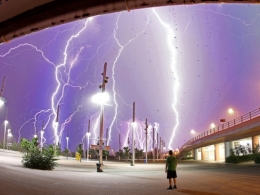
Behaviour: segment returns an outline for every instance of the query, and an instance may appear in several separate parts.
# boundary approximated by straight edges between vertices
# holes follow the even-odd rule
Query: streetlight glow
[[[93,96],[91,100],[92,100],[93,103],[97,104],[102,105],[106,104],[109,100],[109,94],[105,92],[101,92],[103,93],[99,93]]]
[[[233,114],[234,112],[235,111],[231,108],[228,109],[229,114]]]
[[[215,128],[215,124],[213,123],[212,122],[210,126],[212,127],[210,128]]]
[[[195,134],[195,131],[193,129],[189,132],[192,134]]]

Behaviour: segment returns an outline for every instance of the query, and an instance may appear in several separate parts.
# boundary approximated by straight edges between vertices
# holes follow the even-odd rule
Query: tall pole
[[[160,160],[161,158],[161,142],[162,144],[161,140],[161,136],[160,139],[160,143],[159,150]]]
[[[6,79],[5,75],[2,83],[2,85],[0,95],[0,97],[2,97],[4,89],[5,81],[5,77]]]
[[[101,108],[100,123],[100,128],[99,145],[99,158],[100,156],[99,163],[102,164],[103,164],[103,151],[102,153],[103,149],[103,133],[104,117],[104,106],[105,105],[101,104]],[[102,80],[102,84],[100,86],[101,90],[102,88],[102,93],[106,92],[105,91],[105,85],[108,81],[107,82],[108,78],[106,75],[107,65],[107,63],[104,64],[104,69],[102,74],[103,76]]]
[[[147,164],[147,136],[148,132],[147,134],[148,125],[147,120],[146,118],[145,124],[145,128],[146,142],[146,161],[145,161]]]
[[[159,145],[158,136],[158,132],[157,134],[157,152],[156,150],[157,156],[157,162],[158,160],[158,155]]]
[[[8,114],[8,110],[7,108],[6,114],[6,118],[4,122],[5,127],[4,132],[3,145],[3,150],[4,152],[4,148],[6,147],[6,130],[8,122],[7,118]]]
[[[68,133],[66,138],[67,144],[67,150],[68,148],[68,144],[69,140]]]
[[[108,127],[106,130],[106,146],[108,146]]]
[[[89,118],[88,126],[88,130],[87,135],[88,139],[87,152],[87,162],[89,159],[89,150],[90,146],[89,142],[90,132],[90,120]]]
[[[60,105],[58,105],[56,115],[56,121],[55,119],[56,125],[55,140],[55,148],[58,144],[58,128],[59,114]]]
[[[135,102],[133,102],[133,116],[132,131],[132,161],[131,166],[134,166],[135,164],[135,155],[134,142],[135,142],[134,139],[135,141],[134,137],[135,123]]]
[[[154,142],[154,137],[155,139],[154,135],[155,137],[154,132],[154,126],[153,129],[153,146],[152,144],[153,150],[153,163],[155,160],[155,155],[154,157],[155,153],[155,148],[154,145],[155,147]]]
[[[43,138],[44,130],[43,132],[44,128],[44,120],[43,120],[41,134],[41,152],[42,154],[43,142]]]

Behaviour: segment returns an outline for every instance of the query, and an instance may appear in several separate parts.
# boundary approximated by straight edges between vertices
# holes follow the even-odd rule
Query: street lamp
[[[191,134],[195,134],[195,130],[192,129],[190,132]]]
[[[89,138],[91,134],[92,133],[88,132],[86,134],[88,139],[87,152],[87,162],[89,159],[89,145],[90,147],[89,142]]]
[[[228,111],[229,114],[233,114],[236,113],[236,117],[238,117],[238,112],[235,110],[231,108],[229,108]]]
[[[6,143],[5,145],[6,137],[6,130],[8,122],[6,119],[4,122],[5,127],[4,132],[3,146],[3,152],[5,147]]]
[[[100,158],[99,163],[102,164],[103,164],[102,157],[103,154],[102,153],[103,137],[104,114],[104,106],[109,100],[109,96],[107,92],[102,92],[97,94],[92,97],[92,102],[101,106],[100,121],[100,128],[99,145],[99,152]]]
[[[217,126],[213,123],[212,122],[210,126],[212,130],[214,128]]]

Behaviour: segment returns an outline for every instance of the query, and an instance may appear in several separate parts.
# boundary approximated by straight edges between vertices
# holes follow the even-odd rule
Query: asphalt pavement
[[[22,154],[17,152],[0,150],[0,195],[82,195],[140,195],[161,195],[173,194],[204,195],[260,195],[260,166],[256,165],[252,162],[237,165],[229,164],[222,162],[212,162],[208,161],[204,162],[196,161],[178,161],[177,176],[177,190],[167,190],[168,184],[168,180],[166,179],[165,164],[161,162],[144,164],[143,160],[130,167],[130,163],[125,161],[117,162],[104,161],[103,172],[97,172],[96,164],[97,160],[87,161],[83,159],[81,163],[74,159],[61,157],[58,162],[58,167],[51,171],[34,170],[23,167],[21,163],[22,158]]]

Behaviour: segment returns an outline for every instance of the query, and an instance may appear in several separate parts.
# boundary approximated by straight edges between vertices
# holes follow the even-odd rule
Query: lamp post
[[[102,79],[102,84],[98,87],[101,88],[102,92],[92,97],[92,102],[95,103],[100,104],[101,108],[100,119],[100,128],[99,145],[99,164],[102,164],[97,166],[101,166],[103,163],[103,158],[102,160],[103,154],[103,135],[104,117],[104,104],[108,102],[109,100],[109,96],[105,91],[105,86],[108,81],[109,76],[108,78],[106,75],[107,63],[104,64],[104,69],[102,74],[103,78]]]
[[[134,137],[136,123],[135,120],[135,102],[133,102],[133,115],[132,130],[132,161],[131,166],[134,166],[135,164],[135,151],[134,147],[135,143],[134,145],[135,141],[135,135]]]
[[[146,161],[145,161],[147,164],[147,136],[148,132],[147,134],[148,125],[147,120],[146,118],[145,124],[145,128],[146,142]]]
[[[3,146],[3,152],[5,147],[6,143],[5,145],[6,137],[6,130],[8,122],[7,119],[4,121],[5,128],[4,131]]]
[[[5,78],[7,77],[4,76],[1,89],[0,94],[0,107],[2,107],[4,105],[5,101],[6,100],[2,97],[3,95],[4,88],[5,82]]]

